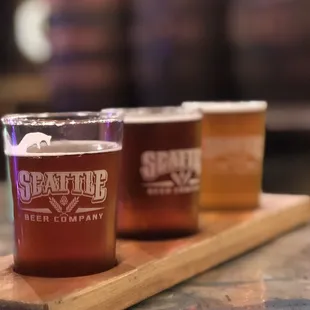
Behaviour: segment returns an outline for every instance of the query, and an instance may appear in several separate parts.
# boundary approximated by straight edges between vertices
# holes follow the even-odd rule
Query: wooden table
[[[133,310],[200,310],[204,309],[217,310],[310,310],[310,225],[286,235],[254,251],[205,273],[131,308]],[[12,244],[11,239],[12,235],[11,226],[3,222],[0,226],[0,255],[9,254],[12,250]]]
[[[218,310],[310,310],[310,225],[309,225],[286,235],[272,242],[241,257],[216,268],[146,301],[132,308],[136,310],[170,310],[174,309],[191,310],[211,309]]]

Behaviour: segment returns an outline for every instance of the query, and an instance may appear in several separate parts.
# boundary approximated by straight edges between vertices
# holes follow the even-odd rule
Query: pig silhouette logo
[[[29,133],[25,135],[18,145],[13,145],[12,142],[11,138],[6,129],[4,129],[3,134],[4,141],[5,147],[5,151],[10,154],[15,155],[23,154],[27,153],[28,148],[32,146],[38,146],[36,147],[40,149],[41,147],[41,143],[46,143],[44,144],[50,145],[51,143],[51,136],[38,132]]]

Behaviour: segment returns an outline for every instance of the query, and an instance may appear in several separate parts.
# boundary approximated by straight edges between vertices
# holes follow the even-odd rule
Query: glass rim
[[[170,123],[177,122],[194,121],[201,120],[203,115],[200,111],[196,110],[189,110],[185,108],[181,106],[171,106],[141,107],[132,107],[104,109],[100,111],[104,112],[111,111],[120,113],[123,115],[124,123],[136,124],[153,123]]]
[[[115,111],[109,110],[111,111],[96,112],[88,111],[66,112],[57,112],[35,113],[25,113],[7,114],[2,117],[1,121],[3,125],[20,126],[52,126],[73,125],[77,125],[102,123],[106,123],[116,121],[123,122],[123,114],[119,111],[115,110]]]
[[[268,105],[267,101],[261,100],[249,100],[247,101],[186,101],[182,103],[182,106],[187,109],[192,110],[198,109],[204,113],[217,114],[215,113],[222,114],[245,113],[263,112],[267,110]]]

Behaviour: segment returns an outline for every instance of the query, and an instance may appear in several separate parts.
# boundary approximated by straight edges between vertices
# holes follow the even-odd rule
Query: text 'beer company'
[[[58,223],[74,223],[84,221],[98,220],[102,219],[103,215],[100,211],[104,210],[104,206],[97,207],[96,205],[105,202],[107,195],[107,189],[106,184],[108,180],[108,172],[105,170],[72,172],[30,172],[22,170],[18,174],[18,198],[24,204],[30,204],[34,198],[47,197],[49,203],[45,204],[46,208],[39,208],[23,207],[25,220],[47,222],[52,221]],[[90,199],[88,207],[84,207],[80,205],[80,196]],[[73,198],[67,198],[69,194]],[[31,215],[27,212],[36,213]],[[40,214],[44,214],[43,218]],[[92,214],[87,213],[92,212]]]
[[[108,189],[109,173],[106,169],[102,169],[71,171],[67,171],[63,169],[59,171],[46,171],[46,166],[50,169],[49,165],[44,166],[44,169],[38,169],[38,171],[34,171],[33,167],[38,167],[38,164],[33,164],[26,169],[22,169],[24,165],[20,166],[15,182],[17,190],[17,198],[20,208],[20,216],[22,216],[24,221],[43,223],[63,223],[70,224],[102,220],[104,215],[103,211],[106,207],[106,201],[108,194]],[[32,164],[38,161],[56,159],[60,162],[61,158],[70,160],[70,156],[86,156],[89,154],[96,156],[113,154],[114,149],[118,146],[112,143],[101,143],[88,141],[84,142],[83,141],[49,142],[49,144],[40,148],[36,147],[28,148],[28,153],[26,154],[25,142],[32,138],[27,135],[18,146],[8,148],[10,152],[16,151],[20,155],[18,163],[26,162],[32,159]],[[46,135],[36,134],[35,137],[41,139],[45,139]],[[90,152],[84,154],[80,152],[82,150]],[[62,152],[66,149],[68,153]]]

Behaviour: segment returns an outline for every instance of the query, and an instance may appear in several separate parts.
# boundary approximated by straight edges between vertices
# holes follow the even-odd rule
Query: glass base
[[[15,262],[13,267],[13,271],[19,274],[28,276],[43,277],[57,278],[70,277],[76,277],[90,275],[100,273],[111,269],[117,265],[117,261],[111,262],[104,262],[100,261],[94,262],[95,261],[71,262],[60,262],[48,262],[40,263],[40,262],[28,264],[24,262]]]

